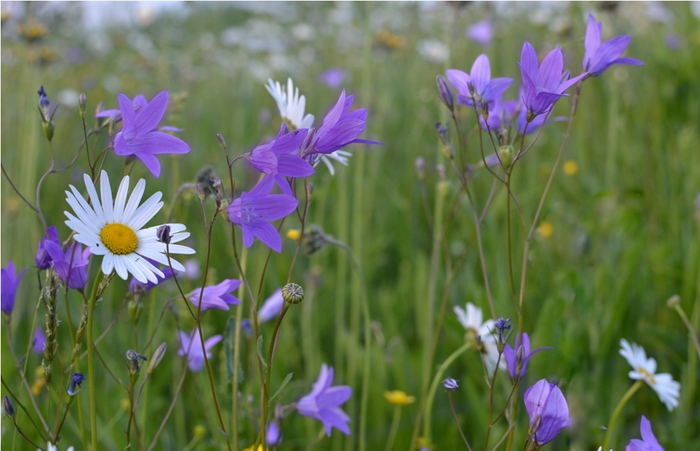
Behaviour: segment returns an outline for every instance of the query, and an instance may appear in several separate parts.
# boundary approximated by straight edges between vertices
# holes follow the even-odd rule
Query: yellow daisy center
[[[138,247],[138,238],[134,230],[124,224],[116,223],[110,223],[103,227],[100,233],[101,240],[107,248],[108,250],[117,255],[125,255],[135,252]]]
[[[645,368],[641,367],[639,367],[637,371],[645,376],[648,381],[653,385],[656,385],[656,381],[653,374],[649,373]]]

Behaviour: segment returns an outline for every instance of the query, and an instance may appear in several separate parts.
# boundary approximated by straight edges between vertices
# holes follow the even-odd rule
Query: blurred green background
[[[435,76],[452,67],[467,71],[480,53],[489,55],[493,75],[516,79],[505,97],[515,98],[520,77],[517,62],[525,39],[543,54],[559,44],[572,75],[579,74],[588,12],[603,22],[604,39],[627,33],[633,38],[625,55],[644,60],[645,67],[617,66],[583,84],[579,109],[563,160],[578,169],[556,175],[530,255],[524,317],[534,347],[554,346],[530,360],[524,387],[544,377],[561,384],[570,406],[572,425],[550,446],[555,449],[590,450],[600,446],[611,412],[630,384],[628,363],[618,354],[620,337],[636,342],[682,385],[680,407],[669,413],[651,389],[642,389],[625,408],[613,449],[620,449],[639,434],[639,417],[646,414],[665,449],[692,449],[700,440],[700,401],[697,357],[679,316],[664,304],[675,293],[697,329],[700,325],[700,227],[698,143],[700,135],[700,8],[689,3],[235,3],[99,3],[2,3],[2,164],[19,190],[33,202],[38,181],[51,162],[40,124],[36,92],[42,84],[56,106],[54,147],[59,168],[71,161],[83,136],[77,105],[78,94],[87,93],[89,117],[99,102],[117,109],[117,94],[152,96],[167,88],[171,99],[164,123],[185,129],[178,135],[192,147],[189,155],[159,157],[164,171],[156,181],[138,161],[131,175],[147,179],[147,192],[163,191],[167,209],[179,184],[194,180],[200,168],[212,164],[224,178],[227,164],[214,134],[221,133],[235,156],[276,135],[280,123],[276,105],[263,86],[268,77],[283,83],[291,76],[306,100],[306,111],[315,115],[317,127],[343,88],[355,97],[354,107],[368,108],[368,129],[362,137],[384,141],[383,146],[353,146],[349,167],[337,166],[334,178],[321,164],[315,173],[311,221],[353,248],[364,273],[371,318],[371,380],[366,418],[368,449],[383,449],[394,410],[382,393],[395,389],[421,395],[432,235],[421,192],[434,203],[440,155],[435,123],[448,117],[437,95]],[[309,391],[323,361],[336,367],[336,384],[353,385],[356,394],[344,408],[352,417],[350,438],[336,432],[316,449],[357,449],[363,336],[359,305],[360,287],[345,252],[330,246],[297,262],[294,279],[304,286],[308,298],[286,316],[275,363],[277,384],[291,371],[295,377],[280,397],[288,405]],[[440,249],[454,261],[467,254],[446,294],[443,290],[445,256],[440,259],[436,298],[448,297],[448,309],[435,360],[437,365],[462,344],[464,331],[451,313],[452,306],[472,302],[488,311],[468,204],[450,199],[456,210]],[[156,449],[221,449],[205,373],[191,374]],[[169,352],[148,385],[146,407],[137,416],[143,437],[153,437],[170,402],[183,365],[177,354],[176,325],[192,330],[180,301],[173,312],[166,311],[150,352],[164,340]],[[2,265],[31,266],[42,225],[2,178]],[[453,396],[460,421],[472,444],[483,442],[487,421],[488,393],[477,354],[468,354],[447,370],[462,386]],[[567,125],[550,124],[517,170],[512,184],[527,221],[531,221]],[[489,275],[498,315],[516,317],[508,281],[504,192],[500,189],[482,229]],[[124,381],[123,355],[137,337],[143,345],[167,300],[177,293],[171,283],[151,292],[138,327],[132,326],[125,308],[98,350],[111,369]],[[100,379],[99,425],[103,449],[124,449],[127,416],[122,403],[127,394],[107,375]],[[70,182],[82,190],[83,157],[72,169],[48,177],[41,194],[44,216],[66,237],[64,192]],[[30,338],[37,296],[37,274],[30,268],[21,286],[13,319],[13,340],[22,354]],[[175,219],[187,225],[202,268],[207,245],[198,198],[189,192],[175,207]],[[444,392],[439,388],[432,416],[435,450],[462,447]],[[216,222],[210,282],[237,277],[226,221]],[[293,414],[285,420],[283,449],[304,449],[318,436],[318,423]],[[283,254],[273,256],[262,295],[267,296],[285,282],[295,243],[285,239]],[[108,325],[122,301],[127,284],[115,279],[96,312],[100,324]],[[244,345],[242,399],[259,394],[252,342]],[[229,416],[231,384],[227,384],[223,345],[213,353],[219,398]],[[404,407],[395,449],[408,449],[418,403]],[[485,46],[467,38],[467,29],[483,19],[492,22],[494,39]],[[232,312],[209,311],[204,319],[206,336],[224,332]],[[19,391],[19,378],[3,334],[2,373],[5,381]],[[60,445],[81,447],[77,415],[71,410]],[[474,181],[475,202],[483,208],[493,179],[481,169]],[[249,278],[257,282],[266,253],[258,242],[249,253]],[[27,449],[4,416],[2,446]],[[321,72],[340,67],[345,77],[341,87],[329,87],[319,80]],[[256,176],[241,164],[233,170],[240,189],[251,188]],[[249,417],[241,415],[242,449],[255,438]],[[123,161],[110,152],[104,166],[115,181]],[[419,183],[413,164],[419,155],[427,161],[425,185]],[[517,226],[514,233],[516,270],[519,275],[523,237]],[[516,443],[525,438],[527,418],[521,407]],[[69,360],[70,338],[66,332],[59,337],[64,361]],[[70,294],[72,321],[79,317],[80,297]],[[29,384],[42,357],[29,354]],[[65,303],[59,301],[60,332],[65,332]],[[448,171],[451,196],[459,190],[458,179]],[[48,410],[51,397],[45,389],[37,399]],[[471,161],[478,161],[477,140],[471,139]],[[90,149],[108,146],[104,132]],[[208,428],[203,438],[194,434],[197,424]],[[281,232],[299,226],[291,217]],[[261,329],[267,339],[273,326],[265,324]],[[565,99],[556,113],[568,112]]]

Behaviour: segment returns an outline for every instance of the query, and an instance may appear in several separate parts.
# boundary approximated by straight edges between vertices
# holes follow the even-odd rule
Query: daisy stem
[[[624,395],[616,407],[613,413],[609,424],[607,428],[606,434],[603,442],[602,449],[609,449],[609,444],[612,438],[612,434],[616,423],[619,416],[624,406],[627,402],[645,383],[641,380],[637,380]]]
[[[401,405],[396,405],[395,408],[392,422],[389,435],[386,446],[385,451],[392,451],[395,439],[397,434],[401,416]]]
[[[92,450],[97,450],[96,400],[94,370],[93,334],[94,312],[98,290],[103,274],[100,268],[93,283],[91,295],[88,302],[87,337],[88,378],[90,405],[91,436]]]

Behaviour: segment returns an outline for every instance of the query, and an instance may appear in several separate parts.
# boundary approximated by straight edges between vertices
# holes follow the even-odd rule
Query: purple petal
[[[151,154],[182,154],[190,152],[190,148],[188,144],[178,137],[165,133],[152,131],[136,137],[132,142],[131,149],[135,154],[145,152]]]
[[[585,39],[585,54],[583,62],[583,69],[586,70],[600,43],[602,35],[602,24],[597,22],[593,15],[589,13]]]
[[[247,227],[253,235],[273,250],[279,253],[281,252],[282,243],[280,236],[275,227],[267,222],[256,222],[258,223],[248,225]],[[244,227],[244,233],[246,228]],[[247,243],[246,246],[250,246]]]
[[[253,167],[261,173],[275,175],[278,171],[278,158],[273,152],[265,150],[259,151],[253,150],[250,155],[250,162]]]
[[[343,113],[343,109],[345,104],[345,90],[343,90],[337,102],[334,106],[325,117],[323,121],[322,127],[326,126],[330,126],[336,123]]]
[[[474,62],[470,72],[470,76],[476,92],[482,94],[491,78],[490,65],[488,58],[485,54],[481,54]]]
[[[470,96],[468,85],[470,79],[469,75],[464,72],[460,70],[454,69],[450,69],[446,71],[446,73],[448,79],[458,91],[461,94],[468,97]]]
[[[521,53],[521,57],[520,64],[521,70],[527,73],[530,78],[534,81],[537,77],[538,71],[538,62],[536,53],[534,49],[530,43],[526,41],[523,46]]]
[[[488,101],[492,101],[501,97],[502,95],[508,88],[512,83],[513,79],[505,77],[498,77],[500,78],[495,78],[489,82],[485,89],[483,93],[483,97]]]
[[[539,88],[543,88],[548,91],[554,92],[559,84],[563,66],[563,55],[560,48],[555,48],[546,56],[539,68],[538,76],[535,83]]]
[[[278,156],[277,167],[278,173],[284,176],[299,178],[307,177],[314,174],[314,169],[307,161],[295,155],[289,154],[282,154]]]
[[[332,407],[342,404],[348,400],[352,394],[352,389],[348,386],[335,386],[327,389],[317,397],[317,402],[322,408],[327,406]]]
[[[152,99],[150,103],[140,109],[134,120],[134,126],[138,134],[143,134],[152,131],[156,129],[164,114],[168,103],[168,91],[163,91]]]
[[[139,158],[144,164],[151,173],[158,179],[160,172],[160,164],[158,160],[154,155],[146,153],[136,153],[135,156]]]
[[[123,130],[128,128],[132,126],[135,115],[134,107],[130,99],[125,95],[120,93],[118,96],[118,102],[120,107],[120,111],[122,116],[123,126]]]

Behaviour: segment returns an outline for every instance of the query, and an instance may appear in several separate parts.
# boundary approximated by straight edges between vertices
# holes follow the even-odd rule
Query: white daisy
[[[161,192],[156,192],[139,207],[145,188],[145,179],[140,179],[127,202],[127,193],[129,189],[129,176],[125,176],[121,181],[116,197],[113,202],[111,187],[107,173],[102,170],[100,179],[101,197],[97,194],[93,181],[86,173],[84,179],[92,206],[85,199],[75,187],[70,185],[71,192],[66,191],[67,201],[75,213],[64,212],[69,219],[66,223],[76,233],[74,240],[90,247],[90,252],[95,255],[103,255],[102,272],[108,276],[114,269],[120,277],[125,280],[130,272],[138,281],[158,283],[156,276],[164,277],[163,273],[146,259],[150,259],[167,266],[166,244],[158,241],[157,236],[158,226],[147,228],[142,227],[154,217],[163,205]],[[169,247],[170,254],[194,254],[194,250],[186,246],[175,244],[185,239],[190,235],[183,224],[169,224],[172,238]],[[184,266],[171,258],[172,265],[175,270],[184,271]]]
[[[298,88],[294,89],[292,79],[288,77],[287,92],[283,90],[279,82],[275,82],[271,79],[268,79],[268,83],[265,87],[275,100],[277,104],[280,114],[284,120],[297,129],[304,128],[310,128],[313,124],[314,116],[309,114],[305,116],[304,113],[306,100],[304,95],[300,96]]]
[[[458,320],[467,331],[467,339],[475,339],[479,335],[483,347],[482,354],[488,373],[492,374],[496,367],[496,364],[499,360],[499,353],[496,341],[496,336],[491,332],[495,330],[495,320],[489,319],[483,322],[483,315],[482,310],[471,303],[466,303],[466,310],[458,306],[453,306],[453,311],[456,315]],[[498,367],[505,370],[506,366],[505,358],[501,357]]]
[[[679,382],[674,381],[672,376],[668,373],[655,374],[657,364],[654,358],[647,358],[645,350],[640,346],[635,343],[630,344],[627,340],[621,339],[620,344],[622,348],[620,353],[628,362],[633,367],[633,371],[629,371],[629,378],[636,380],[643,380],[656,392],[660,399],[667,407],[670,412],[679,405],[680,389],[681,386]]]

